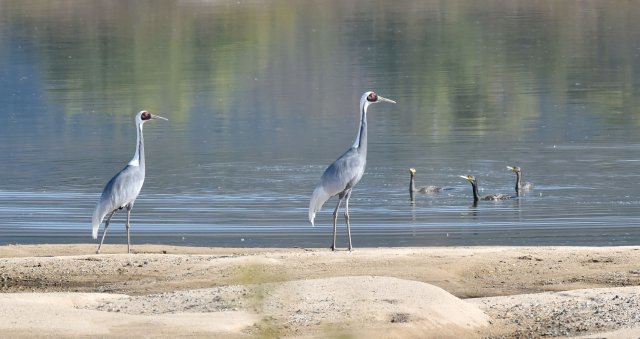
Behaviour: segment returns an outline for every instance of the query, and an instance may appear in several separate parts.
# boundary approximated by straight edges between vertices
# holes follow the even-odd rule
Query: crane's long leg
[[[132,208],[132,204],[128,204],[130,205],[127,205],[127,214],[126,229],[127,233],[128,249],[128,253],[131,253],[130,236],[130,215]]]
[[[335,209],[334,208],[333,217],[333,241],[332,248],[331,246],[332,251],[335,251],[336,247],[336,243],[337,225],[337,218],[338,210],[341,204],[343,198],[341,194],[338,199],[338,202]]]
[[[351,191],[349,191],[346,195],[344,215],[347,227],[349,245],[348,246],[349,251],[353,250],[352,249],[351,233],[350,226],[349,218],[348,207]]]
[[[106,236],[107,230],[111,219],[117,210],[114,210],[107,215],[107,219],[106,219],[102,238],[98,248],[96,252],[96,254],[100,254],[100,250]]]

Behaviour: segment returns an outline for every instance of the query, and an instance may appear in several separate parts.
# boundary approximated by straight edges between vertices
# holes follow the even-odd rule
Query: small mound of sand
[[[426,283],[389,277],[357,276],[291,281],[282,283],[224,286],[215,288],[179,291],[143,296],[129,296],[118,294],[72,293],[21,293],[0,295],[0,303],[5,306],[0,310],[0,327],[9,333],[18,334],[28,331],[44,331],[58,335],[119,335],[123,334],[166,335],[203,335],[207,334],[248,336],[272,333],[281,336],[293,335],[370,337],[382,334],[386,337],[420,337],[426,335],[471,335],[476,328],[487,325],[489,319],[476,305],[460,300],[442,289]]]
[[[592,289],[582,289],[569,291],[541,293],[471,299],[467,301],[476,304],[498,322],[503,322],[505,327],[513,327],[513,337],[524,337],[533,330],[542,336],[551,337],[572,337],[592,332],[600,332],[615,331],[621,327],[626,329],[618,334],[599,333],[598,338],[639,338],[640,332],[640,285],[614,288]]]
[[[205,313],[188,313],[136,315],[110,311],[106,312],[89,309],[107,303],[125,303],[131,299],[127,295],[87,293],[64,293],[28,293],[0,294],[0,328],[6,337],[37,337],[41,333],[47,333],[42,337],[59,336],[82,336],[93,335],[123,337],[176,336],[205,336],[211,334],[239,333],[243,329],[254,324],[258,318],[246,312],[236,311]]]
[[[282,321],[295,327],[318,327],[328,329],[345,324],[341,331],[349,330],[351,335],[364,336],[371,334],[361,330],[365,327],[374,331],[378,328],[385,328],[385,335],[391,335],[397,330],[402,330],[395,334],[400,337],[410,331],[414,334],[423,333],[472,333],[473,329],[488,325],[489,317],[475,305],[466,302],[435,286],[425,283],[389,277],[371,276],[359,276],[355,277],[339,277],[320,279],[291,281],[278,285],[268,292],[264,302],[264,314],[270,314],[276,321]],[[396,329],[389,330],[389,324],[397,324]]]

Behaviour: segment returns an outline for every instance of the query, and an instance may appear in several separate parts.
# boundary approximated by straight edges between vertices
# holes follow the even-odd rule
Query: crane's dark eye
[[[141,120],[147,120],[151,119],[151,114],[149,112],[145,111],[143,111],[141,116]]]
[[[367,97],[367,100],[370,102],[376,102],[378,99],[378,97],[376,93],[375,92],[371,92]]]

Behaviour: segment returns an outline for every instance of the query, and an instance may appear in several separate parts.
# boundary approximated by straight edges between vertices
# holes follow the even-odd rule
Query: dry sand
[[[640,338],[640,247],[468,247],[446,248],[358,248],[351,252],[320,249],[256,249],[202,248],[149,245],[135,246],[135,254],[127,255],[125,246],[105,246],[101,255],[94,255],[95,245],[0,245],[0,335],[10,337],[84,337],[94,335],[105,337],[306,337],[406,338],[451,337],[537,337]]]

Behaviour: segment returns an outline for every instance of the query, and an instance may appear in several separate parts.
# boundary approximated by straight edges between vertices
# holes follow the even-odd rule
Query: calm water
[[[369,108],[369,148],[367,173],[354,191],[350,204],[354,246],[460,245],[640,245],[640,132],[640,6],[632,2],[574,1],[206,1],[0,1],[0,243],[45,243],[90,242],[91,215],[104,184],[133,157],[135,138],[133,115],[143,108],[171,120],[146,123],[147,180],[133,211],[133,242],[233,246],[329,246],[334,199],[317,216],[315,229],[307,221],[308,198],[324,169],[354,142],[358,120],[358,100],[369,88],[399,103]],[[515,177],[505,165],[521,165],[526,181],[535,182],[535,190],[520,199],[471,207],[471,186],[457,175],[475,174],[484,193],[513,192]],[[418,168],[417,185],[435,184],[451,189],[439,195],[418,195],[414,205],[408,201],[408,167]],[[107,243],[124,243],[124,214],[116,215]],[[338,245],[346,246],[343,232]]]

